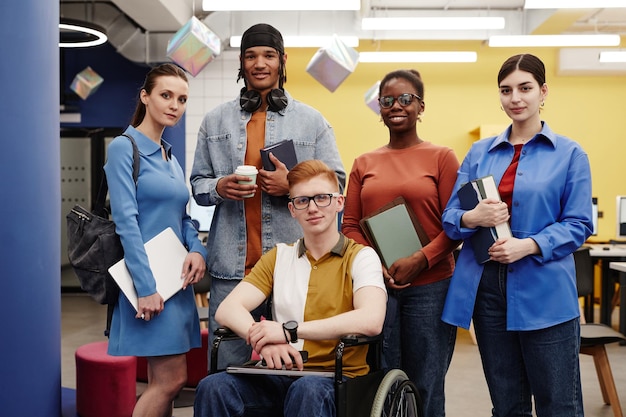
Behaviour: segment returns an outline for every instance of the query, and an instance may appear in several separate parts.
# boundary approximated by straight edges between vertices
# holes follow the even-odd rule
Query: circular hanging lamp
[[[106,42],[108,39],[104,28],[93,23],[74,19],[61,18],[59,24],[60,38],[59,47],[64,48],[69,48],[88,47],[100,45]]]

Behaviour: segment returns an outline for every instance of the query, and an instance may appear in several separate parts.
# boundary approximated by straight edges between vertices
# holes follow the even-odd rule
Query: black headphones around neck
[[[247,112],[252,113],[261,107],[262,101],[261,94],[255,90],[247,90],[247,86],[241,89],[240,98],[240,105],[243,110]],[[273,89],[267,94],[266,99],[267,104],[270,111],[277,112],[287,107],[288,99],[282,88],[276,88],[278,89]]]

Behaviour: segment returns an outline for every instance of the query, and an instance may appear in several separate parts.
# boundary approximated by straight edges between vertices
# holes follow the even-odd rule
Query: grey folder
[[[402,197],[398,197],[369,216],[361,220],[360,224],[368,240],[376,250],[385,266],[389,268],[396,260],[413,254],[430,241],[410,207]]]

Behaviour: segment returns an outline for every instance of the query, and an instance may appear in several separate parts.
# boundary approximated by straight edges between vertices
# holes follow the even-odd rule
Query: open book
[[[188,252],[176,235],[172,229],[168,227],[157,235],[145,243],[145,248],[151,270],[156,281],[157,292],[163,297],[165,302],[182,288],[183,283],[182,274],[182,267]],[[109,268],[109,272],[133,307],[138,311],[138,298],[131,275],[126,266],[124,258]]]
[[[473,180],[465,184],[457,191],[457,195],[460,201],[461,208],[465,210],[472,210],[482,199],[491,198],[501,200],[493,175],[483,177]],[[486,228],[480,226],[470,239],[477,262],[484,263],[488,261],[490,257],[488,253],[489,249],[498,238],[512,237],[511,229],[507,221],[494,227]]]
[[[413,211],[403,197],[397,197],[360,221],[361,228],[368,241],[376,251],[387,269],[397,260],[415,253],[430,241]]]

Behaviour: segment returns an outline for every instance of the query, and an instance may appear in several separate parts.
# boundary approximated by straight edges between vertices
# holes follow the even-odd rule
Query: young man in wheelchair
[[[268,367],[305,370],[300,378],[280,375],[251,375],[222,372],[209,375],[201,381],[196,390],[194,413],[196,417],[225,416],[335,416],[334,378],[306,375],[306,369],[333,371],[335,358],[334,350],[340,337],[349,334],[378,335],[382,330],[386,308],[386,293],[380,260],[372,248],[358,244],[339,233],[337,219],[344,206],[344,196],[340,194],[336,173],[318,159],[300,162],[288,174],[290,196],[289,209],[302,228],[304,237],[292,244],[279,244],[263,256],[252,270],[221,304],[216,313],[217,321],[244,338],[265,361]],[[367,346],[356,346],[345,351],[343,358],[344,375],[352,377],[366,374],[369,370],[366,362]],[[270,296],[272,297],[272,320],[254,321],[250,313]],[[304,364],[300,351],[308,351],[308,361]]]

